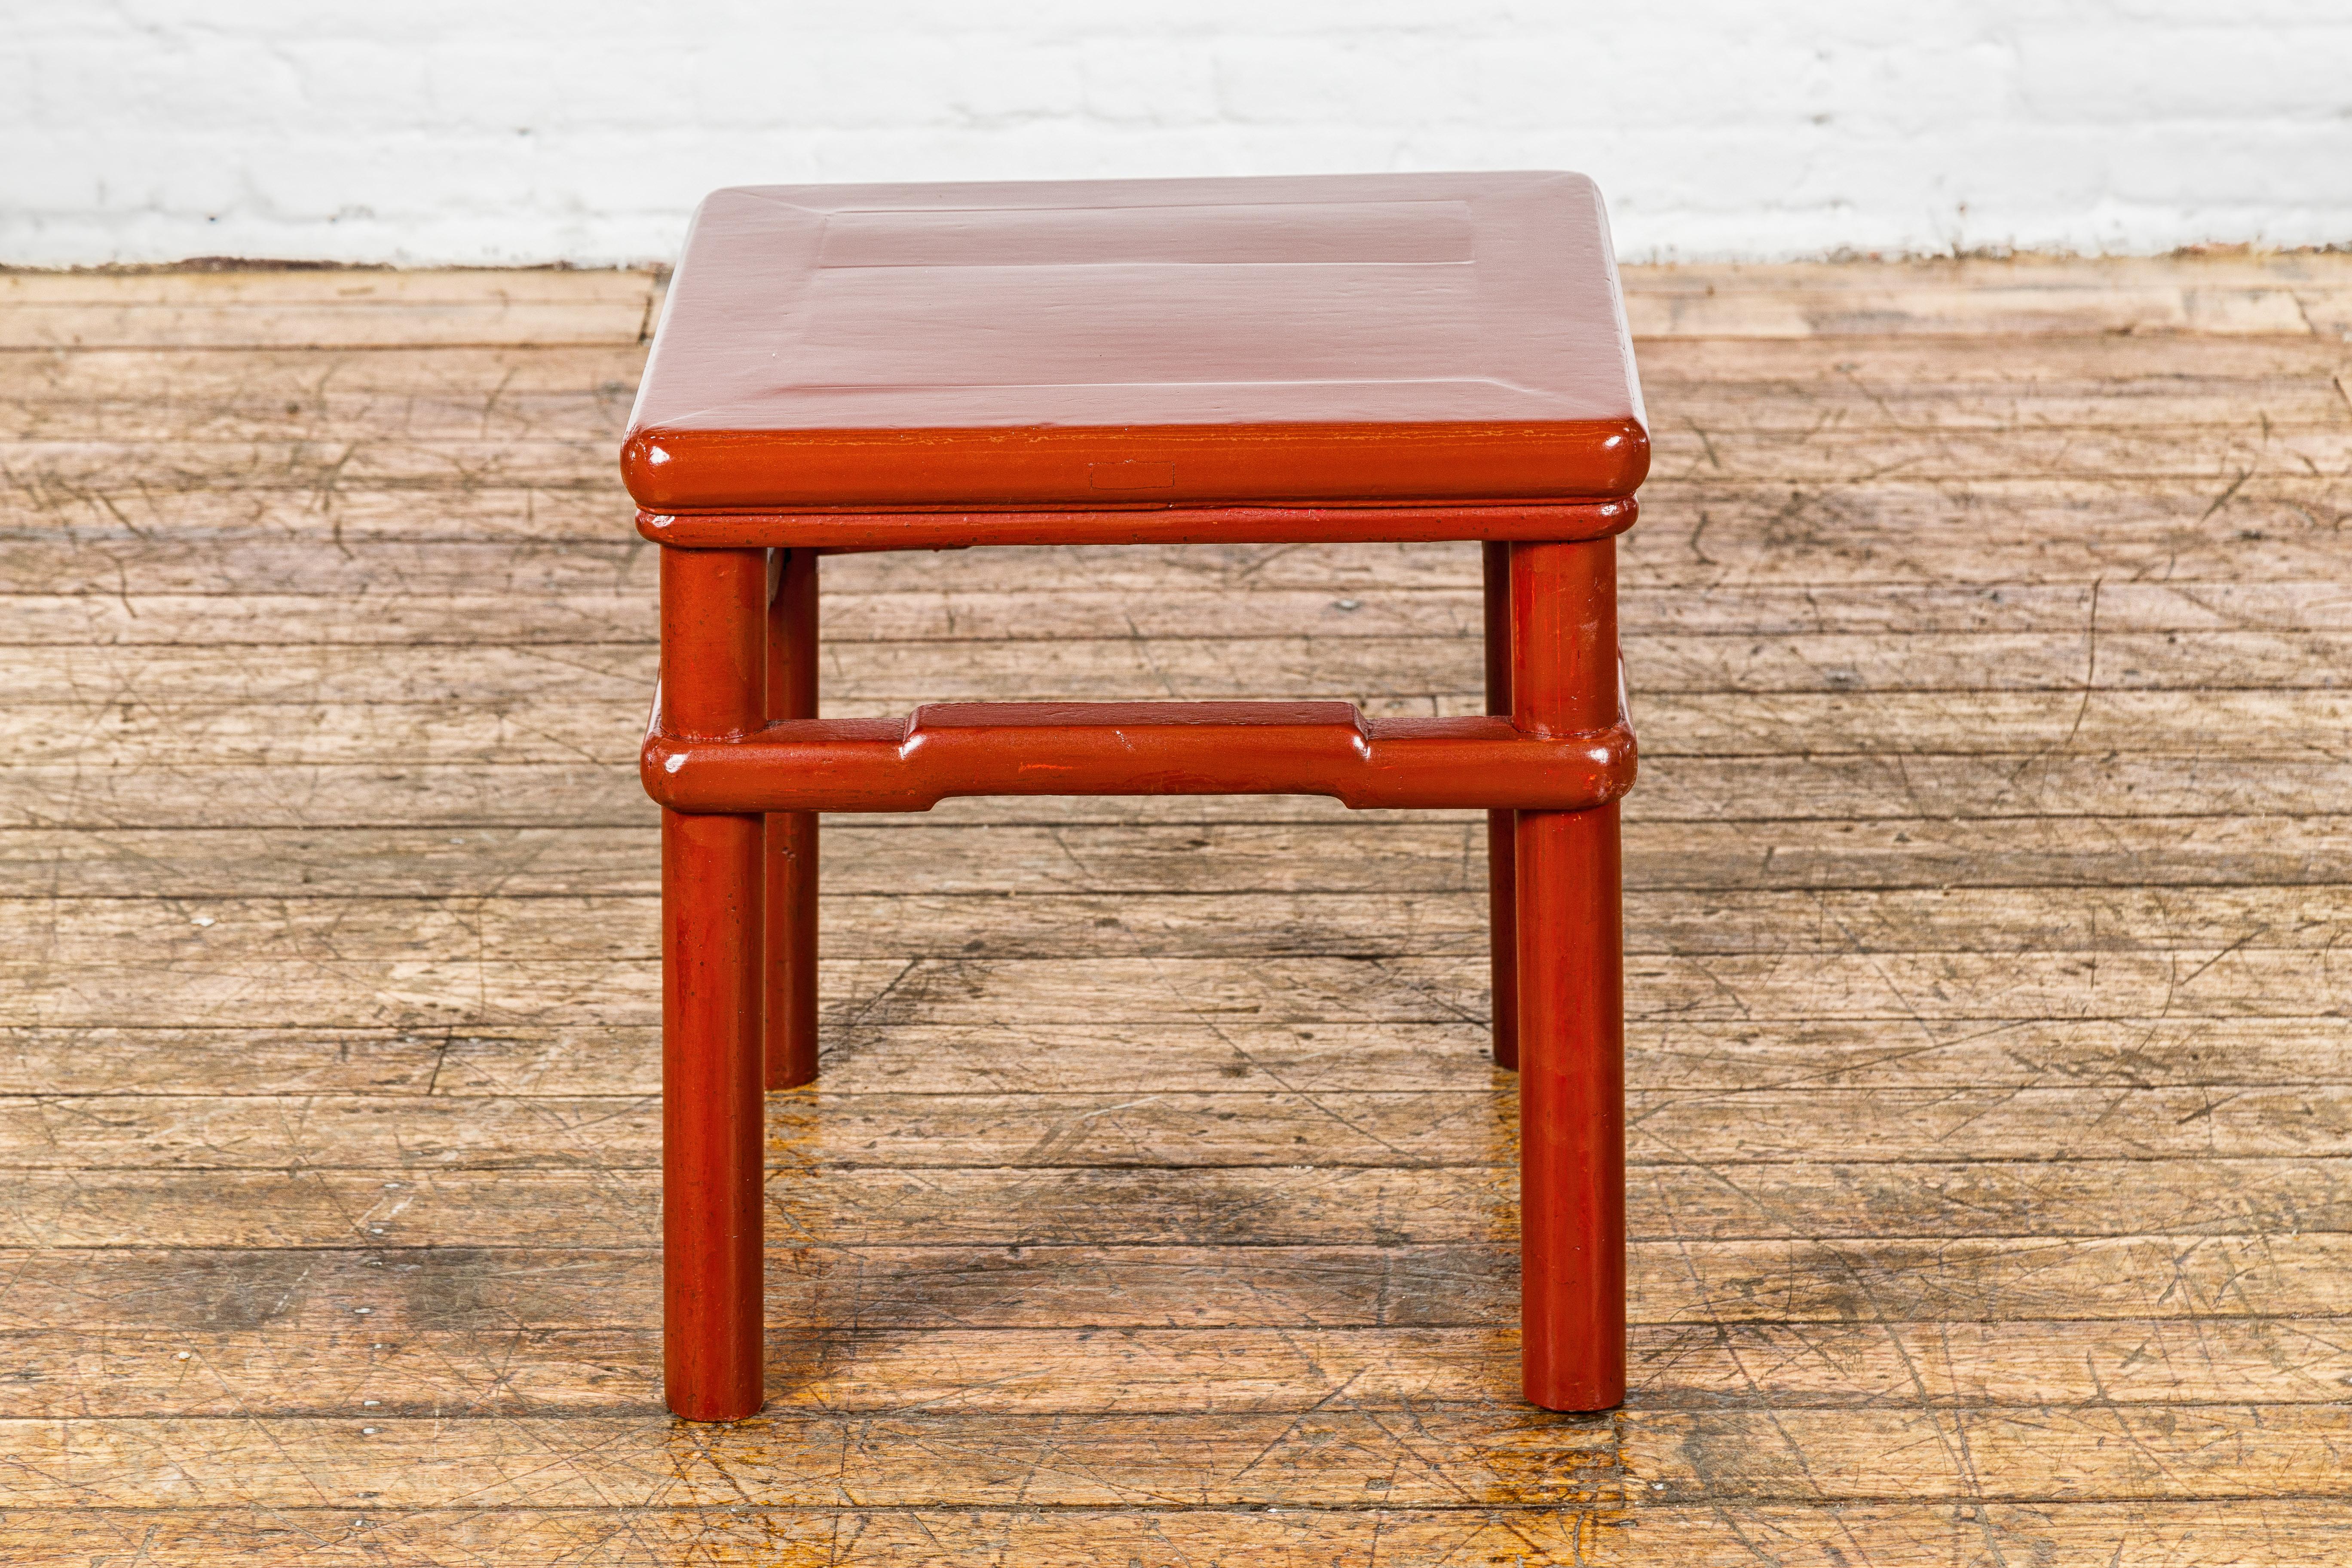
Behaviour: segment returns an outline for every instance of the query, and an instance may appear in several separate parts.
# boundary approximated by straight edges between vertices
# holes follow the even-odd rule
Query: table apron
[[[1632,527],[1639,515],[1635,499],[1624,497],[1554,502],[1426,505],[1108,507],[1081,510],[662,513],[639,510],[635,522],[641,537],[671,549],[786,548],[855,552],[1013,545],[1405,542],[1475,541],[1578,542],[1615,536]]]

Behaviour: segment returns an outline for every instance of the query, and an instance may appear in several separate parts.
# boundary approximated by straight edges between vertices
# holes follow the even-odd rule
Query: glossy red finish
[[[1614,802],[1591,810],[1520,812],[1515,826],[1521,1169],[1523,1392],[1532,1403],[1555,1410],[1605,1410],[1623,1402],[1625,1384],[1622,952],[1619,813]],[[1511,548],[1514,721],[1530,734],[1570,733],[1623,710],[1616,647],[1614,541]]]
[[[730,188],[708,197],[690,227],[624,449],[623,477],[650,510],[1025,506],[1087,509],[1140,500],[1240,503],[1620,497],[1633,492],[1647,469],[1648,444],[1600,196],[1581,174],[1527,173],[1012,184]]]
[[[931,704],[907,718],[781,722],[732,742],[681,740],[658,712],[643,751],[640,771],[649,795],[674,810],[922,811],[952,795],[1296,794],[1329,795],[1355,807],[1539,806],[1582,809],[1617,797],[1633,781],[1634,741],[1616,723],[1591,731],[1534,738],[1500,718],[1370,720],[1344,702]]]
[[[1515,1070],[1518,1065],[1517,1022],[1515,811],[1492,809],[1488,814],[1487,833],[1489,889],[1492,1049],[1496,1066]],[[1510,544],[1488,541],[1482,547],[1486,711],[1491,715],[1510,716]]]
[[[1517,838],[1519,887],[1519,950],[1523,1390],[1529,1402],[1556,1411],[1600,1410],[1622,1404],[1625,1394],[1625,1300],[1622,988],[1619,808],[1615,804],[1583,813],[1523,813]]]
[[[663,1061],[665,1384],[669,1406],[689,1419],[730,1420],[755,1413],[761,1403],[762,1237],[761,822],[757,815],[689,815],[663,813],[664,1057]],[[766,563],[761,552],[664,552],[661,574],[662,696],[665,710],[683,732],[712,737],[740,736],[761,722]]]
[[[696,1420],[748,1416],[761,1405],[761,1091],[814,1077],[817,812],[919,810],[956,795],[1314,793],[1358,805],[1488,808],[1496,1061],[1520,1068],[1526,1393],[1552,1409],[1604,1409],[1624,1388],[1621,931],[1617,805],[1636,767],[1615,668],[1613,535],[1633,523],[1649,444],[1598,195],[1580,175],[1465,175],[722,190],[697,215],[622,454],[642,536],[663,546],[662,672],[641,772],[664,816],[666,1367],[670,1407]],[[1486,541],[1487,715],[1370,721],[1346,703],[932,704],[904,719],[817,719],[816,553],[995,545]]]
[[[765,1084],[772,1090],[814,1082],[817,1072],[817,954],[819,820],[814,810],[767,814],[765,820]],[[769,552],[770,585],[766,629],[765,716],[772,721],[814,721],[817,709],[818,556],[810,549]]]
[[[866,513],[713,513],[667,515],[640,510],[636,523],[642,537],[672,547],[703,548],[772,545],[837,551],[939,549],[986,545],[1225,542],[1273,543],[1488,540],[1559,541],[1603,537],[1625,531],[1637,520],[1636,502],[1630,498],[1602,502],[1534,506],[1492,505],[1297,508],[1250,507],[1136,509],[1047,512],[1000,511]]]

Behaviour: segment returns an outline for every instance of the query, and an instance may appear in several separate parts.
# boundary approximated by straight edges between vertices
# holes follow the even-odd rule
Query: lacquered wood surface
[[[1489,927],[1492,1054],[1498,1067],[1517,1068],[1517,968],[1516,812],[1490,809],[1486,824],[1489,893]],[[1511,712],[1510,547],[1507,541],[1482,543],[1482,625],[1485,712],[1506,717]]]
[[[768,814],[764,827],[763,933],[767,952],[762,1024],[766,1088],[776,1090],[813,1082],[817,1070],[819,1004],[817,993],[819,818],[813,811]],[[812,550],[770,551],[763,713],[768,720],[814,720],[819,713],[819,560]]]
[[[665,809],[661,819],[664,1395],[672,1411],[700,1421],[731,1420],[757,1412],[762,1403],[762,1150],[764,1146],[764,822],[758,814],[689,815]],[[660,686],[665,710],[684,734],[721,739],[755,730],[763,719],[769,571],[766,552],[666,552],[659,573]]]
[[[723,189],[703,202],[688,235],[632,420],[622,468],[632,494],[651,511],[921,507],[1088,508],[1123,505],[1601,499],[1631,495],[1647,465],[1648,442],[1601,199],[1585,177],[1562,173]]]
[[[927,703],[902,719],[774,722],[748,738],[717,743],[680,735],[660,710],[642,753],[640,773],[649,796],[678,810],[926,812],[945,799],[964,796],[1313,795],[1360,808],[1488,807],[1581,809],[1616,799],[1634,784],[1636,740],[1620,714],[1595,729],[1537,737],[1519,732],[1504,718],[1369,719],[1347,702],[1204,702],[1178,703]]]
[[[1361,817],[1288,798],[946,804],[926,818],[826,824],[824,1078],[770,1101],[768,1416],[719,1440],[660,1415],[658,873],[635,765],[653,663],[656,551],[623,534],[611,470],[649,283],[579,274],[350,274],[39,278],[83,302],[0,310],[0,342],[74,331],[131,346],[5,357],[0,800],[5,1003],[0,1558],[13,1566],[824,1563],[1580,1564],[2305,1568],[2352,1558],[2341,1478],[2352,1192],[2341,956],[2352,868],[2343,473],[2352,369],[2335,328],[2159,337],[2199,298],[2327,305],[2352,257],[1631,272],[1632,308],[1710,336],[1642,343],[1660,447],[1619,584],[1644,780],[1626,804],[1631,1402],[1606,1421],[1527,1415],[1514,1380],[1516,1100],[1487,1061],[1485,853],[1475,814]],[[826,561],[826,715],[898,715],[921,700],[1331,698],[1382,717],[1482,710],[1475,547],[977,550]]]
[[[1614,800],[1579,810],[1518,810],[1513,826],[1513,981],[1519,1103],[1522,1389],[1529,1402],[1553,1411],[1598,1411],[1622,1405],[1626,1392],[1624,998],[1620,811]],[[1603,718],[1622,723],[1615,540],[1574,543],[1514,544],[1509,552],[1509,684],[1514,731],[1532,735],[1577,734]]]
[[[637,532],[653,542],[689,548],[783,546],[835,552],[1065,544],[1305,543],[1443,542],[1465,539],[1555,541],[1612,536],[1634,525],[1639,504],[1628,497],[1606,501],[1541,504],[1143,507],[1045,511],[953,510],[883,512],[769,512],[637,513]]]

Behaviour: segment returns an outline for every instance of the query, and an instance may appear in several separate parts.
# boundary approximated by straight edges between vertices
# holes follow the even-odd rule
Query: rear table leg
[[[769,813],[765,818],[765,1085],[771,1090],[813,1083],[817,1074],[817,972],[818,815],[813,812]],[[765,717],[770,720],[817,718],[817,553],[803,549],[770,552],[770,583],[766,626]]]
[[[1514,1070],[1518,1067],[1515,832],[1517,814],[1509,809],[1487,812],[1492,1037],[1494,1059],[1497,1066]],[[1512,713],[1510,622],[1510,544],[1500,541],[1483,543],[1486,712],[1507,717]]]
[[[1580,812],[1520,812],[1516,829],[1521,1137],[1523,1389],[1529,1402],[1554,1410],[1599,1410],[1622,1403],[1625,1386],[1625,1307],[1621,849],[1616,804]],[[1606,728],[1618,716],[1613,541],[1514,546],[1511,563],[1514,721],[1521,731],[1553,732]]]
[[[762,1403],[762,1363],[761,818],[759,815],[692,815],[663,812],[663,1266],[666,1397],[672,1411],[692,1420],[728,1420],[753,1415]],[[761,724],[765,561],[759,550],[663,550],[661,566],[662,707],[673,732],[699,737],[740,736]]]

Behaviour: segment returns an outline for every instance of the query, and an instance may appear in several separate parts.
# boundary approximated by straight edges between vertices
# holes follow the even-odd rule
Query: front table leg
[[[762,1403],[762,816],[692,815],[663,810],[663,1182],[665,1384],[669,1408],[690,1420],[729,1420],[753,1415]],[[663,549],[661,565],[661,681],[667,725],[676,734],[709,738],[745,734],[761,725],[766,590],[764,551]]]
[[[1613,803],[1592,810],[1518,813],[1516,837],[1521,1173],[1523,1391],[1530,1403],[1559,1411],[1601,1410],[1622,1404],[1625,1390],[1625,1307],[1622,949],[1619,807]],[[1613,541],[1513,546],[1511,563],[1514,725],[1524,731],[1554,732],[1605,729],[1619,716]]]

